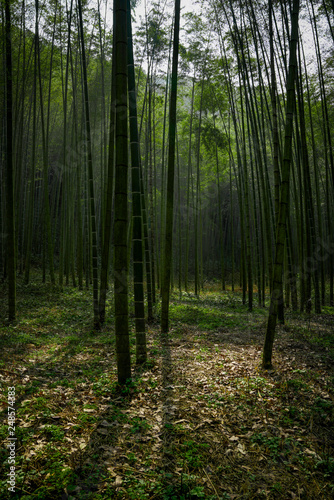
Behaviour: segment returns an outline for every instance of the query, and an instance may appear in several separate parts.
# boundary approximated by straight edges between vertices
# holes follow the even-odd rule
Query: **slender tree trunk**
[[[172,255],[173,225],[174,180],[175,152],[176,124],[177,81],[179,42],[180,10],[180,0],[175,0],[175,12],[174,31],[173,52],[172,67],[171,90],[169,121],[169,146],[168,157],[166,215],[165,234],[165,251],[162,280],[162,294],[161,317],[161,329],[163,333],[168,333],[169,317],[169,302],[170,282]]]
[[[128,82],[129,104],[130,126],[131,159],[132,189],[133,249],[134,300],[135,306],[136,346],[136,360],[137,364],[141,364],[145,362],[147,358],[145,316],[143,274],[143,249],[142,226],[141,198],[140,179],[140,162],[137,114],[137,109],[134,64],[132,38],[131,11],[130,0],[127,1],[128,59]]]
[[[166,129],[167,113],[167,109],[169,90],[169,80],[170,66],[171,46],[171,42],[169,45],[169,53],[168,62],[166,83],[164,99],[163,131],[162,134],[162,150],[161,157],[162,155],[161,164],[161,197],[160,220],[160,284],[161,282],[161,276],[163,264],[164,246],[164,239],[165,205],[165,177],[166,179],[165,170],[165,155]],[[160,287],[160,293],[161,291],[161,285]]]
[[[279,205],[280,172],[279,169],[279,148],[278,125],[277,113],[276,84],[275,62],[274,57],[274,47],[273,32],[272,19],[273,15],[272,10],[272,0],[269,0],[269,24],[270,46],[270,59],[271,81],[271,93],[272,115],[272,124],[273,146],[274,183],[275,218],[275,225],[278,219]],[[282,300],[278,307],[278,315],[280,323],[284,323],[284,304]],[[283,296],[283,289],[281,293]]]
[[[148,167],[148,194],[149,216],[149,238],[151,253],[150,252],[151,272],[152,294],[152,301],[154,305],[156,303],[155,266],[155,225],[154,208],[153,185],[153,173],[152,150],[152,97],[153,75],[150,73],[147,80],[148,90],[148,143],[147,159]]]
[[[51,229],[50,210],[49,201],[48,178],[48,130],[46,130],[44,116],[43,95],[41,71],[40,53],[39,46],[39,37],[37,37],[37,58],[38,76],[40,95],[40,107],[41,117],[42,139],[43,161],[43,187],[44,191],[43,195],[44,201],[44,224],[43,236],[46,231],[46,237],[49,262],[51,283],[55,285],[55,280],[53,260],[53,250]],[[51,66],[50,71],[52,70],[52,59],[50,65]],[[49,84],[51,90],[51,78]]]
[[[77,221],[76,228],[76,263],[78,279],[79,290],[83,290],[83,234],[82,221],[81,184],[81,162],[78,157],[76,161],[75,178],[74,184],[76,185],[76,217]],[[76,77],[74,71],[72,53],[71,54],[71,73],[73,93],[73,134],[74,136],[73,145],[76,156],[79,156],[78,149],[79,138],[78,131],[78,119],[76,87]]]
[[[249,194],[249,188],[248,184],[249,182],[247,169],[246,146],[246,139],[245,135],[246,129],[244,122],[244,118],[243,101],[241,95],[241,110],[242,128],[243,150],[243,169],[241,174],[242,184],[241,193],[244,197],[245,207],[244,213],[245,211],[246,247],[246,255],[247,273],[248,295],[248,309],[251,313],[253,306],[253,274],[252,269],[251,250],[250,227],[250,217]],[[248,108],[247,103],[248,103],[247,94],[246,95],[246,109]]]
[[[203,95],[204,87],[204,70],[203,72],[201,88],[200,106],[199,113],[198,136],[197,148],[196,171],[196,192],[195,217],[194,226],[195,224],[194,234],[195,274],[195,293],[196,297],[199,293],[200,287],[201,286],[200,281],[199,246],[199,240],[198,235],[199,225],[201,222],[200,209],[201,211],[200,192],[200,146],[201,136],[202,114]]]
[[[87,153],[88,165],[89,194],[90,202],[91,238],[92,236],[92,259],[93,281],[93,300],[94,324],[97,328],[99,324],[99,313],[98,290],[98,271],[97,248],[97,234],[96,229],[95,206],[94,191],[93,168],[92,148],[91,137],[91,128],[89,106],[87,68],[84,38],[82,15],[81,0],[78,0],[79,19],[82,56],[83,83],[84,91],[85,117]]]
[[[194,104],[195,82],[195,69],[194,72],[192,83],[191,109],[190,113],[189,134],[188,160],[187,173],[187,204],[186,237],[185,262],[185,290],[188,291],[188,272],[189,250],[189,237],[190,203],[190,191],[192,188],[192,136],[193,112]]]
[[[141,196],[141,204],[143,227],[144,244],[145,260],[146,283],[147,293],[147,307],[148,311],[147,318],[148,322],[153,320],[152,290],[151,269],[150,253],[148,237],[148,229],[147,216],[145,196],[144,188],[143,175],[141,164],[140,165],[140,174]]]
[[[176,137],[177,143],[177,179],[178,183],[177,185],[178,207],[178,211],[177,215],[178,221],[178,280],[179,296],[181,299],[182,293],[182,242],[181,229],[182,225],[181,220],[181,200],[180,177],[180,159],[178,143],[178,137]]]
[[[319,280],[318,264],[315,259],[316,243],[316,236],[315,219],[313,197],[311,183],[309,159],[306,135],[306,131],[304,105],[302,81],[301,71],[299,77],[297,80],[297,94],[298,96],[301,138],[301,146],[303,165],[305,208],[305,212],[307,231],[307,236],[308,266],[312,267],[306,271],[313,277],[315,296],[315,313],[321,313],[321,308]],[[311,313],[311,297],[310,295],[306,306],[307,312]],[[301,67],[300,60],[299,62],[299,67]]]
[[[284,249],[286,237],[286,229],[288,214],[288,208],[290,171],[290,167],[292,159],[293,118],[295,106],[295,80],[297,61],[298,22],[299,8],[299,0],[293,0],[293,5],[291,25],[290,52],[289,68],[287,79],[287,97],[286,112],[285,135],[284,149],[280,193],[280,201],[278,218],[276,226],[276,239],[275,262],[273,270],[272,289],[270,307],[267,328],[263,352],[263,368],[269,368],[272,366],[272,354],[277,317],[278,305],[280,300],[282,300],[282,274],[284,254]]]
[[[115,304],[115,324],[118,382],[123,385],[131,376],[131,365],[128,318],[128,272],[127,249],[128,209],[128,153],[127,114],[127,0],[114,0],[115,22],[115,47],[116,67],[115,71],[116,85],[116,158],[115,181],[115,212],[114,235],[114,282]]]
[[[5,67],[6,71],[6,178],[6,185],[7,217],[6,221],[7,237],[7,260],[8,290],[8,318],[11,323],[16,320],[16,268],[15,229],[14,194],[13,148],[13,123],[12,119],[13,103],[12,66],[11,22],[10,0],[5,0],[5,25],[6,47],[6,63]]]
[[[113,34],[112,74],[111,91],[110,116],[110,130],[109,143],[108,166],[105,208],[103,239],[101,262],[100,294],[99,303],[99,317],[100,325],[103,325],[105,321],[106,297],[107,293],[110,255],[110,248],[112,224],[112,209],[114,185],[114,156],[115,134],[115,111],[116,101],[115,103],[116,91],[115,72],[116,68],[115,65],[116,60],[115,53],[115,17],[114,15]]]
[[[38,0],[36,0],[35,6],[36,10],[35,32],[34,43],[34,71],[33,94],[33,124],[32,135],[33,133],[32,142],[32,155],[30,176],[30,180],[28,184],[28,220],[25,227],[26,231],[26,243],[25,266],[25,273],[24,280],[27,285],[29,283],[30,275],[31,258],[34,221],[35,193],[36,150],[37,128],[37,99],[36,95],[37,89],[37,55],[38,45],[37,41],[38,37],[38,23],[39,11]]]

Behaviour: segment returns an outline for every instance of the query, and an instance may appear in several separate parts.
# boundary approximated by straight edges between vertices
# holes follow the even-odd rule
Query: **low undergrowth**
[[[133,368],[133,380],[122,388],[117,385],[113,323],[110,291],[106,325],[98,333],[92,330],[91,291],[66,287],[63,292],[40,283],[35,278],[29,286],[18,285],[18,319],[15,325],[6,326],[3,321],[0,330],[0,369],[2,424],[0,428],[1,498],[40,499],[134,499],[178,500],[187,499],[331,499],[334,495],[334,431],[333,310],[319,316],[286,314],[286,325],[278,328],[274,357],[275,370],[268,372],[260,368],[267,310],[257,308],[250,314],[242,303],[240,293],[222,292],[214,289],[195,297],[192,293],[173,294],[171,301],[171,328],[168,337],[160,334],[158,321],[148,328],[149,360],[145,367]],[[9,471],[8,457],[7,388],[15,386],[16,494],[9,493],[7,479]],[[5,311],[5,288],[0,291],[0,310]],[[132,360],[135,364],[135,338],[131,333]]]

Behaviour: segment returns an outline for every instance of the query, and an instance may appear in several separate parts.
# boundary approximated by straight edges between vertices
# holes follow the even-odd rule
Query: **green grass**
[[[171,324],[176,325],[179,323],[196,326],[201,330],[209,331],[220,330],[225,330],[231,328],[236,328],[243,330],[256,325],[260,316],[262,322],[264,310],[255,308],[251,316],[246,305],[238,304],[233,312],[226,309],[226,304],[220,299],[214,296],[211,300],[207,297],[202,299],[192,300],[188,303],[184,301],[180,302],[174,299],[170,304],[170,312]]]

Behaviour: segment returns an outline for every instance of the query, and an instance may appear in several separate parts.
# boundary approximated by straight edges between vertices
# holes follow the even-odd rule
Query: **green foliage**
[[[162,496],[163,500],[195,500],[198,498],[206,498],[210,500],[214,500],[215,496],[207,496],[204,491],[204,487],[196,484],[198,477],[192,474],[182,474],[182,480],[178,483],[173,483],[168,485],[162,492]],[[167,473],[165,476],[168,481],[168,475]]]
[[[197,443],[191,440],[183,443],[181,449],[182,450],[181,455],[187,464],[190,469],[197,469],[203,466],[205,461],[205,457],[200,453],[209,450],[209,445],[205,443]]]
[[[260,445],[264,447],[270,453],[272,457],[277,457],[280,447],[280,442],[281,442],[280,438],[276,437],[270,437],[266,436],[261,433],[257,433],[259,434],[255,434],[251,437],[251,441]]]
[[[273,492],[282,493],[283,489],[281,484],[278,482],[276,483],[274,483],[271,488]]]
[[[210,157],[214,157],[216,154],[216,147],[222,151],[226,150],[229,144],[228,139],[224,133],[220,129],[213,125],[213,123],[207,120],[205,120],[202,125],[201,130],[201,135],[203,142],[205,148]]]
[[[320,397],[317,397],[311,407],[311,411],[315,417],[321,421],[325,422],[329,422],[332,417],[333,419],[334,415],[334,403],[330,400],[326,400]]]
[[[172,299],[170,306],[170,312],[171,320],[177,324],[178,322],[196,325],[202,330],[206,331],[210,331],[222,328],[237,327],[241,329],[246,329],[249,325],[249,320],[255,323],[254,315],[251,319],[249,316],[247,307],[241,304],[237,306],[238,315],[232,314],[224,308],[226,297],[221,296],[216,299],[212,296],[208,301],[204,298],[200,299],[190,296],[179,302]],[[263,310],[254,309],[255,312],[263,315]]]
[[[320,471],[324,474],[324,477],[331,478],[334,480],[334,458],[332,457],[328,457],[325,459],[321,460],[316,463],[315,468]]]
[[[151,427],[146,421],[146,420],[139,417],[134,417],[132,420],[132,425],[131,432],[134,433],[142,433],[149,429]]]
[[[289,379],[287,383],[288,388],[290,388],[296,391],[301,390],[309,390],[309,388],[307,384],[302,380],[298,379]]]
[[[44,432],[50,441],[62,441],[64,440],[65,432],[61,430],[58,426],[49,424],[44,427]]]

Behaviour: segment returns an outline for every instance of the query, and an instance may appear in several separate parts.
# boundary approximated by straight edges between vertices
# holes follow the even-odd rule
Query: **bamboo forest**
[[[1,0],[0,56],[0,499],[43,500],[242,500],[332,500],[334,492],[334,0]]]

